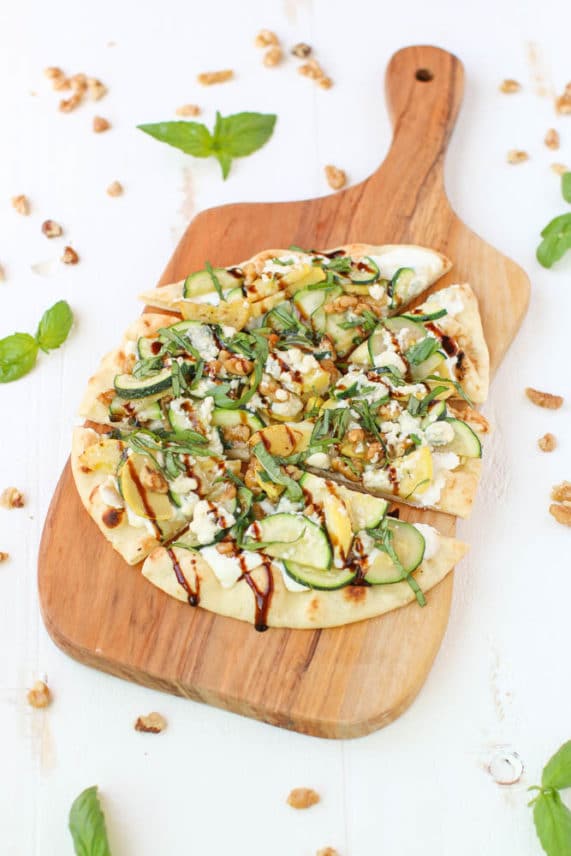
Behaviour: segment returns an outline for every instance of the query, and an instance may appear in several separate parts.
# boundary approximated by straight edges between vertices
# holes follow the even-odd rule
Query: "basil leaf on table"
[[[0,384],[14,381],[27,374],[35,366],[38,350],[38,345],[34,337],[26,333],[15,333],[0,340]]]
[[[139,129],[157,139],[196,157],[214,157],[219,161],[224,179],[228,176],[234,158],[248,156],[263,146],[272,135],[277,116],[273,114],[263,114],[252,112],[243,112],[224,117],[217,111],[215,124],[212,134],[203,123],[179,121],[137,125]]]
[[[571,788],[571,740],[563,744],[557,752],[553,755],[544,768],[542,776],[542,787],[560,789]]]
[[[41,318],[36,337],[37,344],[45,352],[59,348],[67,338],[73,322],[73,314],[69,305],[66,301],[61,300],[48,309]]]
[[[561,188],[563,197],[567,202],[571,203],[571,172],[567,171],[562,175]]]
[[[571,812],[563,803],[557,790],[546,790],[541,793],[534,803],[533,816],[538,837],[545,852],[549,856],[568,856],[571,852]]]
[[[565,254],[571,247],[571,213],[567,213],[554,218],[541,232],[542,241],[538,247],[536,253],[537,258],[542,266],[549,268]]]
[[[72,837],[76,856],[111,856],[104,816],[100,805],[97,786],[92,786],[81,793],[72,804],[69,817],[69,827]]]

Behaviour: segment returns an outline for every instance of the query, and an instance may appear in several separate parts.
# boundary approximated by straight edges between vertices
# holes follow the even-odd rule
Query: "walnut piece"
[[[28,216],[30,212],[30,204],[27,196],[23,194],[19,194],[21,195],[14,196],[11,201],[14,209],[20,214],[24,216]]]
[[[136,721],[134,727],[138,731],[148,733],[159,733],[165,730],[167,726],[166,720],[160,713],[152,712],[147,715],[139,716]]]
[[[79,261],[79,257],[76,251],[70,246],[65,246],[61,261],[65,264],[76,265]]]
[[[312,51],[311,46],[305,43],[301,42],[295,45],[291,50],[291,54],[296,57],[302,59],[309,57]]]
[[[111,124],[108,120],[104,118],[96,115],[93,119],[92,128],[95,133],[101,133],[106,131],[111,128]]]
[[[521,84],[517,81],[513,79],[506,79],[501,82],[499,89],[502,93],[509,94],[513,94],[521,90]]]
[[[529,155],[526,151],[513,149],[508,151],[507,158],[507,162],[510,164],[518,164],[526,161],[529,159]]]
[[[555,150],[559,149],[560,145],[560,137],[558,132],[555,128],[550,128],[546,133],[544,140],[545,145],[551,150]]]
[[[186,117],[195,117],[200,115],[201,111],[200,106],[193,104],[186,104],[176,108],[175,112],[177,116]]]
[[[15,487],[8,487],[4,489],[0,495],[0,506],[8,509],[21,508],[25,505],[24,495]]]
[[[68,77],[63,75],[52,80],[52,88],[56,91],[60,91],[67,90],[71,89],[70,81]]]
[[[571,526],[571,507],[567,505],[562,505],[554,503],[550,505],[549,510],[550,514],[562,525]]]
[[[571,81],[566,86],[563,94],[556,99],[555,106],[557,113],[562,115],[566,115],[571,114]]]
[[[277,36],[274,32],[267,29],[262,29],[256,36],[254,42],[255,46],[260,48],[264,48],[272,46],[279,46],[279,40]]]
[[[9,553],[0,551],[0,563],[8,560],[9,558]]]
[[[342,170],[332,165],[328,165],[324,168],[326,179],[330,187],[334,190],[338,190],[342,188],[346,185],[347,179],[346,173]]]
[[[59,78],[65,75],[62,69],[58,67],[48,67],[44,69],[44,73],[45,77],[51,80]]]
[[[83,99],[83,94],[76,92],[67,99],[62,99],[59,104],[59,108],[60,112],[68,113],[73,111],[81,104]]]
[[[558,409],[562,406],[564,401],[563,397],[538,390],[528,387],[525,391],[529,400],[536,405],[548,409]]]
[[[87,91],[89,95],[92,99],[97,101],[101,99],[107,92],[107,88],[98,78],[88,77],[86,83],[87,81]]]
[[[316,59],[312,58],[306,63],[301,64],[297,69],[300,74],[316,81],[318,85],[325,89],[329,89],[333,84],[332,79],[326,75],[323,69]]]
[[[111,197],[117,197],[123,195],[124,189],[122,185],[119,181],[115,180],[108,186],[106,192]]]
[[[553,486],[551,493],[551,500],[571,506],[571,482],[565,481],[557,485]]]
[[[38,709],[45,708],[51,703],[52,698],[51,693],[46,683],[45,682],[37,680],[27,694],[27,702],[33,707]]]
[[[279,64],[283,58],[283,52],[280,46],[275,46],[268,49],[265,53],[263,59],[263,64],[267,67],[273,67]]]
[[[61,236],[63,234],[63,230],[60,224],[53,220],[49,219],[44,221],[41,228],[44,235],[48,238],[52,238]]]
[[[306,809],[311,807],[320,801],[320,796],[315,790],[308,788],[294,788],[289,794],[287,798],[287,803],[292,807],[296,809]]]
[[[155,493],[164,494],[168,493],[169,488],[168,483],[162,474],[157,470],[145,463],[142,469],[140,478],[144,487]]]
[[[208,86],[229,81],[234,78],[234,71],[230,69],[200,73],[197,77],[198,82],[202,85]]]
[[[556,174],[560,176],[564,174],[569,171],[568,167],[561,163],[553,163],[550,167],[552,171]]]
[[[77,93],[85,93],[87,89],[87,79],[86,75],[82,73],[78,73],[69,78],[69,82],[72,90]]]
[[[315,856],[339,856],[338,851],[334,848],[330,847],[326,847],[318,850]]]
[[[554,450],[557,445],[557,441],[554,435],[550,433],[547,433],[538,439],[538,445],[541,450],[545,452],[550,452]]]

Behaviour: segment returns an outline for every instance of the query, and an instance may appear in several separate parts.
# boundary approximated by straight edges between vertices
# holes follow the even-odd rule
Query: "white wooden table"
[[[534,260],[538,231],[564,207],[551,161],[571,162],[571,118],[556,117],[550,100],[536,95],[526,45],[532,39],[545,59],[546,84],[562,90],[570,75],[564,0],[468,4],[410,1],[393,7],[367,0],[167,2],[31,3],[5,3],[0,13],[0,235],[0,260],[8,277],[1,287],[0,335],[34,329],[43,310],[62,297],[71,302],[78,322],[62,351],[41,357],[32,375],[0,389],[0,487],[15,484],[27,494],[26,509],[0,512],[0,547],[13,557],[0,566],[0,852],[6,856],[62,856],[73,853],[66,826],[69,805],[80,790],[94,783],[101,787],[114,856],[185,856],[189,854],[308,856],[329,843],[342,855],[531,856],[539,853],[525,789],[535,783],[548,756],[571,735],[571,687],[568,676],[571,533],[547,515],[550,485],[571,476],[570,405],[554,413],[533,408],[522,392],[527,384],[570,396],[571,258],[547,273]],[[382,159],[391,135],[382,95],[383,69],[393,51],[412,43],[435,43],[458,54],[466,65],[467,93],[446,166],[450,198],[464,221],[530,271],[533,285],[531,313],[494,382],[487,412],[497,427],[487,450],[484,482],[472,518],[458,529],[473,548],[457,572],[449,631],[428,682],[412,709],[389,728],[361,740],[344,743],[313,740],[123,682],[78,665],[54,647],[40,621],[36,585],[37,544],[51,495],[68,452],[71,425],[85,379],[137,312],[136,293],[155,284],[189,218],[203,208],[229,201],[290,199],[327,193],[322,167],[330,162],[346,169],[353,183],[364,178]],[[214,161],[196,161],[135,131],[136,123],[173,118],[177,105],[199,102],[210,125],[216,111],[273,110],[280,116],[274,138],[261,152],[236,164],[225,184]],[[263,68],[252,37],[263,25],[275,29],[288,45],[307,40],[337,85],[327,93],[297,74],[294,59],[273,70]],[[105,99],[64,116],[41,70],[50,64],[100,77],[111,90]],[[82,260],[75,268],[55,263],[49,276],[33,273],[30,265],[59,258],[64,240],[48,241],[39,230],[46,217],[60,221]],[[519,753],[526,769],[518,784],[501,787],[491,778],[487,765],[502,746]],[[48,711],[33,711],[25,702],[25,689],[38,677],[47,677],[55,699]],[[284,804],[293,786],[313,786],[323,801],[309,812],[297,813]],[[139,734],[132,729],[137,714],[160,710],[170,723],[162,736]],[[194,80],[198,71],[234,67],[237,81],[203,90]],[[10,197],[21,192],[32,199],[32,216],[23,218],[11,210]],[[535,442],[547,429],[556,434],[560,446],[551,456],[539,452]],[[526,89],[516,96],[500,95],[497,84],[506,76],[521,80]],[[541,142],[551,125],[561,131],[562,150],[553,154]],[[532,160],[516,167],[504,163],[508,148],[527,149]],[[90,123],[96,112],[112,120],[112,131],[95,136]],[[110,199],[104,191],[114,178],[125,184],[125,197]]]

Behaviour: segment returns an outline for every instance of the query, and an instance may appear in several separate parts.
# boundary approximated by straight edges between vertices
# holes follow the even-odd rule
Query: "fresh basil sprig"
[[[250,155],[262,147],[272,135],[277,117],[273,114],[264,114],[252,112],[242,112],[224,117],[217,111],[215,126],[211,133],[203,123],[182,121],[166,122],[137,125],[138,128],[156,139],[179,149],[186,153],[198,158],[215,157],[220,164],[224,180],[228,177],[233,159]]]
[[[537,249],[536,256],[542,266],[549,268],[565,254],[571,247],[571,212],[554,217],[541,232],[542,240]],[[571,172],[567,172],[562,175],[561,186],[562,194],[565,201],[571,203]]]
[[[537,794],[528,804],[533,807],[533,816],[537,834],[544,851],[550,856],[568,856],[571,851],[571,812],[562,801],[559,791],[571,787],[571,739],[561,746],[544,767],[542,775],[541,786],[534,786],[528,790],[537,790]]]
[[[67,338],[73,322],[73,313],[67,302],[62,300],[58,302],[45,312],[40,321],[35,337],[26,333],[15,333],[0,340],[0,383],[12,382],[28,374],[35,365],[39,348],[45,352],[59,348]]]
[[[105,822],[105,818],[100,805],[97,786],[92,786],[83,791],[75,800],[71,807],[69,817],[69,827],[72,837],[76,856],[111,856],[111,851],[109,846]]]

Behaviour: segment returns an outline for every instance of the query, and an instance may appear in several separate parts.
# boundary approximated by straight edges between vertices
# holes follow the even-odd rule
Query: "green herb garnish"
[[[388,521],[385,517],[376,528],[365,530],[374,539],[376,547],[387,554],[403,577],[403,581],[406,581],[413,591],[417,600],[418,604],[422,607],[426,605],[426,600],[423,592],[411,573],[406,572],[394,548],[393,541],[393,532],[389,525]]]
[[[279,460],[270,454],[261,441],[254,445],[252,451],[260,463],[267,476],[272,483],[284,486],[286,489],[286,494],[292,501],[301,500],[303,497],[303,492],[299,484],[292,478],[282,471]]]
[[[28,374],[35,365],[39,348],[45,352],[59,348],[67,338],[73,322],[73,314],[67,302],[62,300],[58,302],[45,312],[40,321],[35,337],[26,333],[15,333],[0,340],[0,383],[12,382]]]
[[[528,789],[538,792],[529,804],[533,809],[533,816],[537,834],[543,849],[550,856],[568,856],[571,852],[571,812],[562,801],[560,791],[571,787],[571,741],[567,741],[552,757],[545,766],[542,773],[541,786],[534,786]]]
[[[439,350],[440,344],[439,340],[428,335],[427,337],[417,342],[407,349],[404,356],[411,365],[419,365],[430,357]]]
[[[444,308],[443,308],[432,313],[407,314],[403,314],[398,317],[415,322],[427,322],[437,320],[448,314],[448,311]]]
[[[336,257],[330,260],[325,266],[327,271],[330,271],[344,274],[350,271],[352,266],[352,262],[350,257],[344,257]]]
[[[563,197],[565,201],[571,203],[571,172],[567,171],[562,175],[561,184],[561,188]]]
[[[227,302],[223,292],[222,287],[216,274],[210,262],[206,260],[205,264],[205,268],[209,275],[216,291],[221,301]]]
[[[245,157],[260,149],[271,137],[277,118],[275,114],[264,114],[253,112],[242,112],[224,117],[217,111],[215,126],[211,133],[203,123],[185,121],[163,122],[152,124],[143,124],[136,127],[158,140],[177,148],[190,155],[201,158],[215,157],[221,166],[223,178],[227,178],[234,158]]]
[[[554,217],[541,232],[542,240],[536,251],[536,256],[540,264],[546,268],[550,268],[557,261],[571,248],[571,212]],[[561,180],[561,189],[564,200],[571,203],[571,172],[565,172]]]
[[[74,801],[71,807],[69,817],[69,826],[76,856],[112,856],[108,840],[104,815],[100,805],[97,786],[93,786],[83,791]]]

